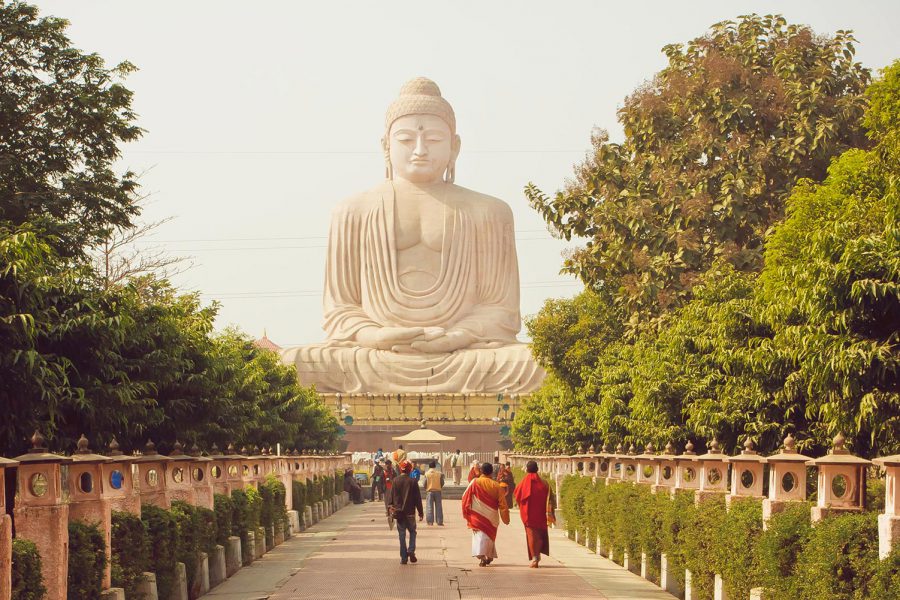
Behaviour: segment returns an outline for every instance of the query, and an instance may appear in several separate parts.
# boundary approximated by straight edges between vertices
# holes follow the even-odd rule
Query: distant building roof
[[[265,330],[263,336],[253,342],[254,346],[261,349],[274,351],[277,352],[283,349],[278,345],[271,341],[267,336]]]

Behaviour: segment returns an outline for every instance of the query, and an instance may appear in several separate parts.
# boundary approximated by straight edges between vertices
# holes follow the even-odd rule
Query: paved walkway
[[[489,567],[481,569],[470,555],[471,538],[460,513],[459,500],[446,500],[445,505],[445,527],[419,524],[417,564],[400,565],[397,534],[387,529],[383,506],[379,503],[349,506],[265,555],[263,559],[242,570],[207,596],[213,600],[286,600],[290,599],[341,600],[385,600],[404,599],[455,600],[588,598],[614,600],[669,600],[673,598],[655,586],[570,541],[558,529],[551,532],[551,558],[545,557],[539,569],[528,568],[523,529],[517,510],[512,512],[511,527],[501,526],[498,538],[499,558]]]

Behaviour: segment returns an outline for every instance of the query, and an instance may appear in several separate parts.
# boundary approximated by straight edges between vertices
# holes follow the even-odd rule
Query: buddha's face
[[[435,115],[417,114],[400,117],[393,122],[388,135],[389,155],[395,176],[411,182],[423,184],[440,182],[446,169],[459,152],[459,137],[453,135],[447,123]]]

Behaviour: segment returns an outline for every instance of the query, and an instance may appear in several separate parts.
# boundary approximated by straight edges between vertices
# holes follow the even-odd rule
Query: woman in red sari
[[[540,561],[540,554],[549,554],[548,522],[555,521],[554,515],[555,503],[552,497],[549,485],[537,475],[538,467],[536,461],[529,461],[526,466],[526,475],[515,489],[515,498],[520,508],[521,517],[525,527],[528,554],[531,561],[530,568],[537,568]]]

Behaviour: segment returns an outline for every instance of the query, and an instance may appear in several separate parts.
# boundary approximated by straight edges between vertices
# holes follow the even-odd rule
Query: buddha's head
[[[415,183],[423,184],[454,181],[455,175],[455,164],[460,148],[460,139],[456,132],[456,122],[452,107],[441,95],[440,90],[434,82],[424,77],[419,77],[409,81],[401,88],[399,97],[388,108],[385,124],[386,130],[382,143],[385,154],[388,179],[396,177]]]

